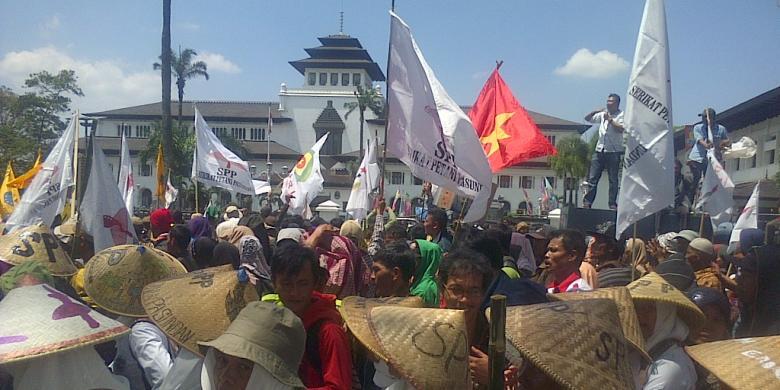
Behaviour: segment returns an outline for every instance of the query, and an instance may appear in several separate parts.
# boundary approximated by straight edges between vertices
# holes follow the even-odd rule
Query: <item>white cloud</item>
[[[606,50],[601,50],[595,54],[586,48],[581,48],[574,53],[567,61],[565,65],[557,68],[553,71],[556,75],[602,79],[611,77],[624,72],[630,67],[627,61],[616,54]]]
[[[128,71],[121,61],[109,60],[93,60],[77,59],[54,47],[49,46],[27,51],[7,52],[0,60],[0,84],[6,85],[18,92],[25,91],[21,87],[29,74],[44,70],[54,73],[64,69],[74,70],[85,96],[73,100],[72,108],[80,108],[83,112],[98,111],[148,103],[160,100],[160,77],[158,72],[150,69],[145,71]]]
[[[490,72],[486,71],[479,71],[472,73],[471,78],[474,80],[482,80],[486,79]]]
[[[232,74],[236,74],[241,72],[240,67],[226,58],[221,54],[203,51],[198,53],[197,57],[192,61],[203,61],[207,64],[208,72],[214,71]]]
[[[54,15],[44,20],[39,26],[40,30],[43,35],[47,35],[52,33],[59,29],[61,23],[58,15]]]

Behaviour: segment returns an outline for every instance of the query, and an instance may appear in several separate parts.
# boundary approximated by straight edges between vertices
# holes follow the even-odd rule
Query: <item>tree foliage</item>
[[[187,80],[199,77],[203,77],[209,81],[209,75],[207,71],[207,64],[203,61],[197,61],[193,63],[192,61],[198,54],[192,49],[188,48],[183,50],[179,49],[178,56],[172,49],[170,53],[172,76],[176,77],[176,82],[178,94],[178,115],[177,119],[181,121],[184,92]],[[163,66],[159,63],[154,63],[152,67],[156,70],[160,70]]]
[[[372,87],[364,88],[362,86],[358,85],[355,92],[356,101],[344,103],[344,107],[348,110],[345,114],[345,119],[347,119],[349,115],[357,109],[360,116],[360,154],[359,158],[362,158],[364,146],[364,124],[365,120],[364,115],[367,109],[371,110],[377,117],[384,118],[384,100],[378,90]]]
[[[566,178],[571,177],[579,179],[585,177],[588,173],[589,165],[590,146],[578,137],[567,137],[560,140],[556,145],[557,155],[549,157],[551,167],[559,178]]]
[[[14,168],[18,173],[29,168],[34,160],[39,146],[45,155],[49,150],[67,125],[62,116],[70,111],[71,100],[72,96],[84,96],[83,92],[78,86],[76,73],[71,70],[63,70],[55,74],[44,71],[31,74],[24,83],[25,92],[19,93],[5,86],[0,86],[0,147],[0,166],[5,167],[8,161],[14,160]]]

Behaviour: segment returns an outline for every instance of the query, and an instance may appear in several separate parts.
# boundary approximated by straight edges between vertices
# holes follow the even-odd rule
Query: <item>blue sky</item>
[[[608,92],[625,93],[644,1],[634,0],[515,0],[489,1],[397,0],[396,11],[408,22],[427,60],[451,96],[461,104],[472,104],[498,58],[505,61],[501,73],[525,108],[578,122],[588,112],[603,105]],[[339,32],[339,10],[345,13],[344,32],[360,39],[380,66],[385,69],[389,28],[388,1],[329,0],[307,1],[172,1],[172,44],[196,49],[209,64],[211,79],[188,82],[186,99],[276,101],[280,83],[299,87],[304,79],[286,62],[307,57],[302,48],[318,46],[317,37]],[[159,76],[150,67],[160,53],[161,1],[0,0],[0,83],[17,89],[27,74],[43,69],[54,71],[65,65],[76,70],[87,97],[77,102],[84,112],[159,101]],[[703,107],[712,105],[718,112],[780,85],[780,0],[667,1],[675,124],[693,123]]]

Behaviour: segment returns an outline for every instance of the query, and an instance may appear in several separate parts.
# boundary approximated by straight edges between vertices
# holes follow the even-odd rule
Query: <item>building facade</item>
[[[276,186],[295,164],[299,156],[309,148],[325,133],[331,133],[321,152],[321,162],[325,179],[325,187],[316,202],[329,199],[346,207],[354,177],[352,173],[360,163],[360,115],[356,110],[347,116],[347,105],[356,101],[355,92],[357,87],[374,88],[386,79],[381,70],[356,38],[341,34],[319,38],[321,46],[305,49],[310,57],[288,63],[302,75],[302,81],[296,88],[282,82],[276,102],[203,101],[184,101],[181,123],[188,123],[191,132],[195,105],[218,137],[228,135],[242,142],[251,171],[257,179],[269,180]],[[161,118],[161,103],[155,103],[86,114],[97,119],[96,144],[103,149],[113,170],[119,167],[120,136],[124,133],[128,140],[136,183],[135,204],[141,210],[154,207],[155,170],[153,158],[143,164],[138,156],[145,150],[155,125]],[[554,193],[562,199],[564,190],[545,158],[538,158],[507,169],[494,176],[497,185],[496,198],[513,210],[526,207],[523,202],[530,201],[536,211],[546,177],[554,189]],[[422,182],[411,175],[409,169],[398,160],[388,156],[385,175],[385,198],[390,199],[398,192],[410,198],[419,197]],[[573,122],[547,115],[529,111],[535,122],[553,144],[564,137],[578,136],[591,125]],[[381,145],[385,122],[366,109],[365,116],[364,137],[379,138]],[[594,206],[606,208],[606,190],[604,186]],[[234,194],[220,194],[221,203],[238,200]],[[250,203],[253,208],[260,207],[261,198],[257,197]],[[172,112],[178,112],[178,102],[172,102]]]

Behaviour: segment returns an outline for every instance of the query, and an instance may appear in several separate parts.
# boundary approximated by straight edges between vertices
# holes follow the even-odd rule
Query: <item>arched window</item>
[[[150,189],[144,188],[141,192],[141,206],[144,208],[150,208],[152,203],[152,193]]]

